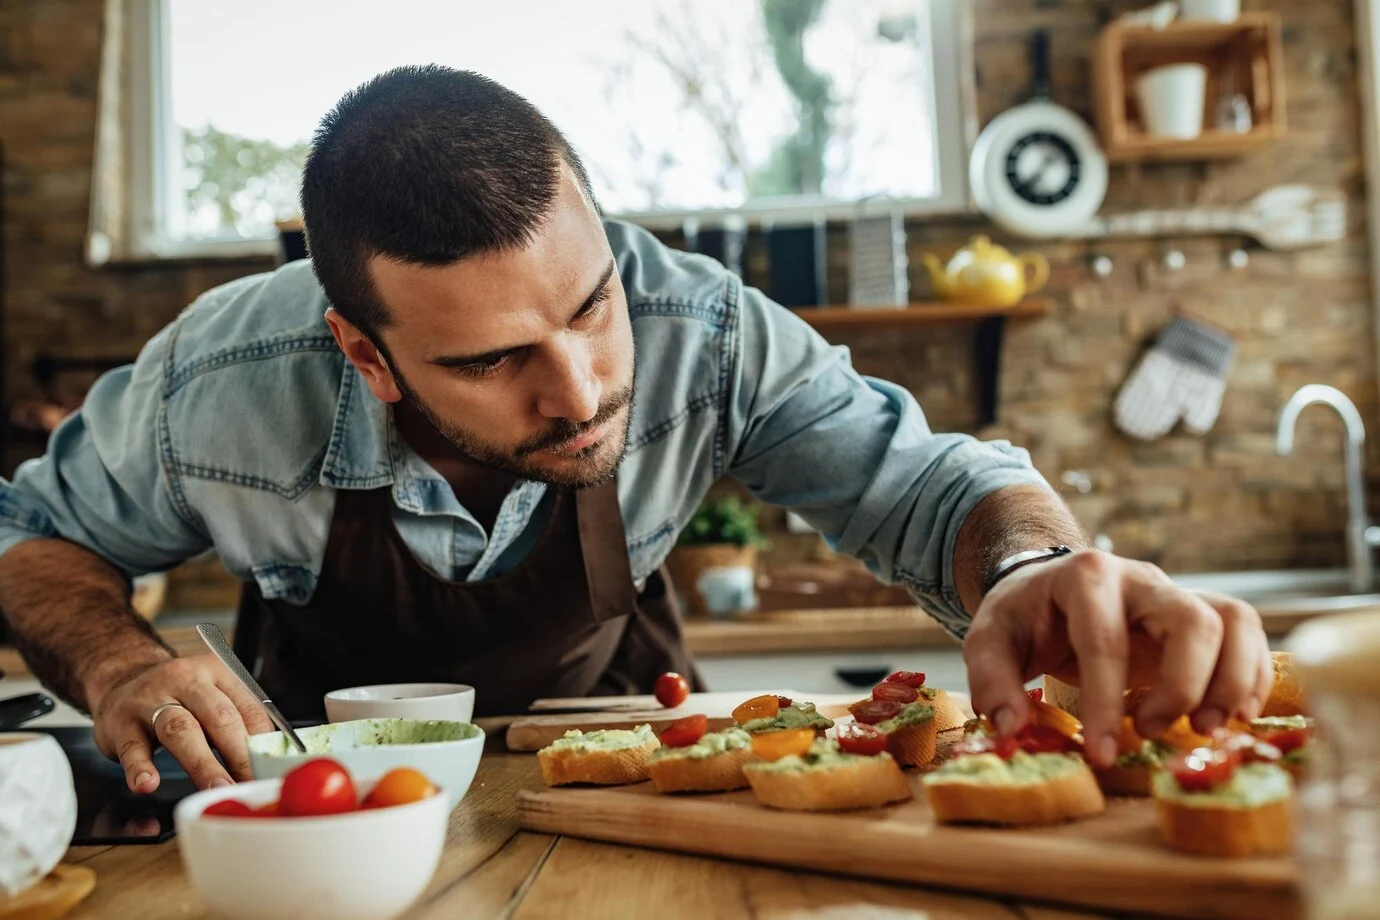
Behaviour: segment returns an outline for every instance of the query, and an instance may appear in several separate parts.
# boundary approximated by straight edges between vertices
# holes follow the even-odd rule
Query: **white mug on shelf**
[[[1180,0],[1180,19],[1187,21],[1200,21],[1233,22],[1240,16],[1240,0]]]
[[[1202,132],[1206,91],[1207,67],[1192,62],[1157,67],[1143,73],[1136,80],[1137,98],[1146,134],[1158,137],[1189,139],[1198,137]]]

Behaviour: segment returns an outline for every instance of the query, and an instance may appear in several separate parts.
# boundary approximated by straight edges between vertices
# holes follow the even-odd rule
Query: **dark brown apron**
[[[247,660],[260,659],[259,682],[290,720],[322,719],[325,692],[343,687],[400,682],[460,682],[476,687],[476,715],[519,714],[538,698],[649,693],[658,674],[678,670],[698,689],[701,684],[685,645],[672,591],[662,572],[654,573],[639,596],[632,582],[615,482],[590,489],[558,492],[546,529],[521,564],[500,576],[469,582],[450,582],[436,576],[417,561],[394,527],[390,489],[339,490],[321,572],[314,594],[306,605],[265,599],[252,581],[244,586],[237,625],[237,648]]]

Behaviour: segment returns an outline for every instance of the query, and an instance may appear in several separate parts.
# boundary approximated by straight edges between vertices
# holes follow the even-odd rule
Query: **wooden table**
[[[449,840],[432,884],[420,902],[404,916],[409,920],[448,920],[452,918],[616,918],[629,917],[803,920],[1087,920],[1098,915],[905,886],[866,882],[805,871],[791,871],[525,832],[516,823],[516,791],[541,785],[535,755],[507,753],[501,740],[506,720],[480,720],[490,740],[473,785],[452,817]],[[160,920],[210,917],[185,874],[175,840],[160,845],[71,848],[65,861],[91,867],[98,876],[95,891],[69,917],[73,920],[120,917]]]

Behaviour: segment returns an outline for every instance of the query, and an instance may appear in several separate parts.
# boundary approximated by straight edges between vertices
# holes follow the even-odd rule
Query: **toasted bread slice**
[[[912,794],[909,782],[891,755],[883,753],[876,756],[852,759],[836,764],[792,770],[755,769],[755,764],[748,765],[743,769],[758,801],[771,808],[799,811],[828,811],[873,808],[910,799]]]
[[[901,766],[925,766],[935,759],[937,748],[938,730],[935,718],[923,722],[910,724],[898,728],[887,735],[887,750]]]
[[[1193,806],[1169,799],[1157,799],[1157,822],[1165,843],[1173,849],[1195,854],[1220,857],[1239,857],[1288,853],[1292,844],[1292,810],[1289,800],[1278,800],[1252,808]]]
[[[952,697],[945,690],[935,690],[933,698],[928,701],[935,711],[935,732],[942,732],[962,727],[968,718],[966,714]]]
[[[1105,810],[1105,800],[1092,771],[1080,762],[1080,768],[1068,770],[1039,782],[1003,783],[966,781],[961,777],[948,778],[936,772],[924,778],[926,797],[937,821],[944,823],[972,823],[1016,826],[1050,824],[1092,816]]]
[[[647,765],[651,754],[661,744],[647,724],[632,730],[600,730],[591,732],[571,731],[538,752],[537,756],[544,782],[550,786],[580,783],[603,785],[624,785],[645,781],[648,777]]]
[[[648,772],[657,792],[662,793],[685,792],[715,792],[736,790],[749,786],[742,767],[754,759],[751,747],[728,751],[701,758],[679,757],[659,757],[649,761]]]
[[[1135,764],[1092,769],[1100,787],[1105,795],[1142,797],[1151,795],[1151,779],[1156,767],[1148,764]]]
[[[1292,654],[1284,652],[1271,652],[1274,680],[1270,694],[1261,710],[1260,716],[1268,717],[1306,715],[1306,707],[1302,688],[1297,677]]]

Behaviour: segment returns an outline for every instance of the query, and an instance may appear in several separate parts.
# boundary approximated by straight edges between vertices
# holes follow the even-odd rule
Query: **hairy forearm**
[[[118,570],[96,554],[63,539],[40,539],[18,544],[0,557],[0,605],[15,645],[40,681],[70,704],[87,711],[110,685],[137,668],[173,657],[171,651],[147,623],[131,609],[126,581]]]
[[[1063,544],[1077,549],[1089,544],[1080,527],[1064,503],[1054,492],[1045,487],[1021,485],[1002,489],[989,495],[970,512],[959,532],[955,553],[955,583],[964,606],[971,614],[977,611],[992,574],[1001,561],[1018,552]]]

